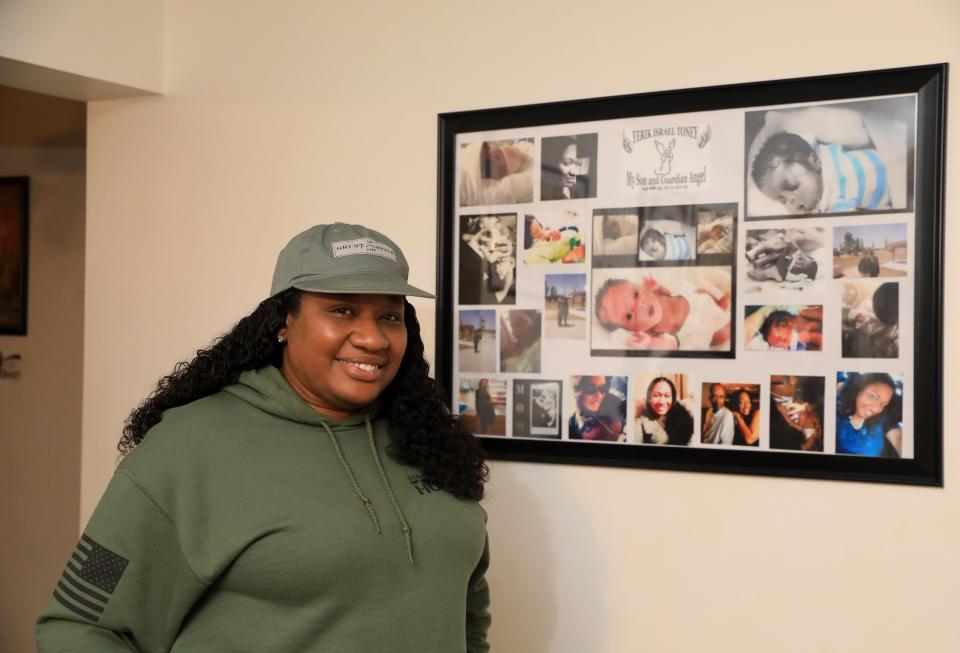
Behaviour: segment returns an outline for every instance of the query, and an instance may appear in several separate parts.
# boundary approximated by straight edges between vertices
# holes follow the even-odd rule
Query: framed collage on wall
[[[438,275],[436,374],[466,427],[481,437],[489,456],[502,459],[942,485],[942,356],[944,132],[946,64],[443,114],[439,116]]]

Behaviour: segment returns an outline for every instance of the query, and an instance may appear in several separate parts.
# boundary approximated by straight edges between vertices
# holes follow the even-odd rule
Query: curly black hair
[[[404,320],[407,331],[407,344],[397,376],[380,396],[390,421],[392,441],[389,452],[398,461],[423,471],[425,481],[449,492],[459,498],[477,500],[482,499],[488,470],[479,441],[465,429],[459,418],[449,411],[440,385],[430,377],[418,320],[413,306],[404,300]],[[276,337],[288,314],[296,315],[300,309],[301,290],[289,289],[265,300],[249,315],[241,319],[229,332],[218,338],[207,348],[198,351],[192,360],[177,363],[171,373],[160,380],[156,389],[127,417],[117,449],[124,455],[134,449],[160,420],[164,411],[212,394],[237,381],[241,372],[269,365],[281,366],[283,347]]]

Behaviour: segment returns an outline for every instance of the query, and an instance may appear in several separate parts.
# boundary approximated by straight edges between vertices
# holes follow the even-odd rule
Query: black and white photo
[[[560,439],[562,432],[562,417],[561,413],[562,393],[562,382],[558,380],[517,380],[513,381],[513,437],[526,437]]]
[[[541,201],[565,200],[597,197],[598,162],[597,157],[597,133],[575,135],[546,137],[542,139],[541,160]]]
[[[517,263],[516,252],[517,214],[500,214],[496,215],[462,215],[460,220],[459,267],[459,303],[463,305],[476,304],[514,304],[516,295],[516,271]]]
[[[910,210],[913,205],[914,97],[899,97],[827,104],[808,105],[746,113],[746,219],[798,215],[896,211]]]

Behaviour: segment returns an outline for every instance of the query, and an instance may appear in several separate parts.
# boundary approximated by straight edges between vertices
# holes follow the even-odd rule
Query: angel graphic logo
[[[660,140],[655,140],[656,149],[660,156],[660,166],[654,170],[655,174],[662,177],[668,175],[671,171],[671,167],[674,154],[673,154],[676,143],[676,139],[671,139],[666,146]]]
[[[712,127],[708,124],[664,124],[664,125],[626,129],[621,134],[623,174],[623,191],[628,192],[652,192],[668,190],[704,190],[708,187],[707,176],[711,155]]]

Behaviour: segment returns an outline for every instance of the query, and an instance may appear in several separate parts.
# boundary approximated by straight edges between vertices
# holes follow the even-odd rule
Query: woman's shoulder
[[[248,403],[222,390],[215,393],[176,407],[164,411],[160,422],[149,431],[147,437],[159,433],[167,437],[190,437],[198,433],[216,434],[226,430],[243,419],[242,415],[247,411]]]
[[[209,456],[215,456],[221,442],[227,440],[238,424],[243,423],[246,404],[237,398],[221,391],[163,412],[161,420],[147,431],[142,440],[121,462],[120,468],[138,475],[152,468],[178,469],[205,464]]]

